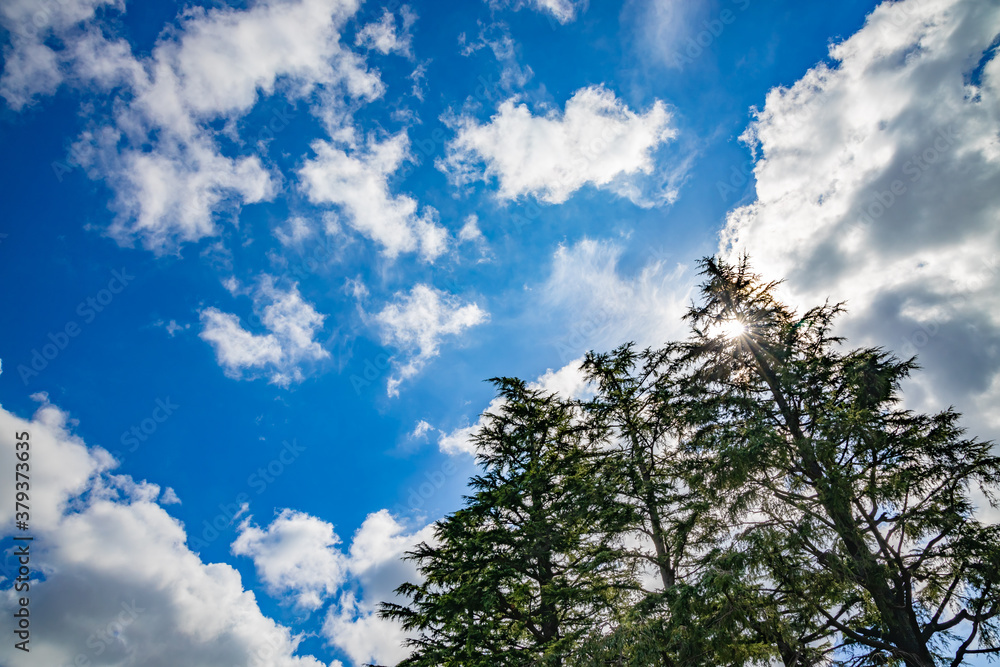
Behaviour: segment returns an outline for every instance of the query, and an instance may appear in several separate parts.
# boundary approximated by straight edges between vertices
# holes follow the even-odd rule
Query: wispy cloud
[[[416,15],[408,5],[403,5],[400,9],[400,18],[397,26],[396,16],[389,9],[384,10],[380,20],[366,24],[356,34],[355,45],[380,52],[385,55],[395,52],[408,57],[412,57],[411,45],[412,39],[410,31],[416,19]]]
[[[564,24],[574,21],[578,13],[584,11],[589,0],[485,0],[495,9],[510,7],[517,10],[527,7],[547,14],[560,23]]]
[[[407,293],[398,293],[395,299],[374,316],[374,322],[379,326],[384,344],[393,346],[399,350],[401,358],[397,361],[395,374],[389,378],[387,390],[390,396],[398,395],[398,388],[403,381],[413,376],[431,359],[438,355],[442,339],[446,336],[456,336],[468,329],[488,320],[489,314],[475,303],[462,303],[459,298],[424,284],[418,284]]]

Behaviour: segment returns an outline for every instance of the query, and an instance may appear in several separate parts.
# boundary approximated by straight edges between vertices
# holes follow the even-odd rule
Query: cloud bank
[[[907,390],[913,405],[936,409],[952,404],[971,415],[969,420],[982,436],[997,435],[1000,423],[993,409],[1000,395],[1000,292],[997,288],[1000,248],[1000,138],[1000,67],[995,48],[1000,30],[1000,6],[973,1],[909,0],[882,4],[872,12],[862,30],[829,50],[834,65],[817,65],[792,87],[772,89],[743,138],[756,150],[757,201],[729,213],[722,236],[722,251],[732,257],[745,251],[768,278],[787,278],[788,297],[802,306],[827,299],[846,300],[850,315],[843,324],[853,343],[877,343],[904,355],[917,354],[924,369]]]

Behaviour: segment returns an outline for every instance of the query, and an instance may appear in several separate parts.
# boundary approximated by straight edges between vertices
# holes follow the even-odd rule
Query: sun
[[[729,340],[733,340],[741,336],[746,333],[746,326],[742,321],[736,318],[732,318],[721,322],[716,325],[716,335],[720,335]]]

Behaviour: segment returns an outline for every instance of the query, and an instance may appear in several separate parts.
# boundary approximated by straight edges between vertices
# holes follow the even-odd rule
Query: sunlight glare
[[[721,322],[717,326],[717,335],[720,335],[732,341],[746,333],[746,328],[743,322],[735,318],[734,318]]]

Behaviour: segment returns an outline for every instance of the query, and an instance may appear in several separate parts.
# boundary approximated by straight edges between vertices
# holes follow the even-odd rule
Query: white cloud
[[[529,6],[537,11],[549,14],[560,23],[565,24],[573,21],[576,17],[578,10],[583,11],[587,5],[587,0],[486,0],[495,8],[512,5],[515,10],[519,10],[525,6]]]
[[[590,350],[607,351],[626,342],[634,342],[641,347],[656,346],[687,336],[683,318],[693,295],[695,277],[688,275],[683,265],[670,268],[652,253],[642,269],[633,275],[624,275],[621,268],[623,248],[613,243],[584,239],[573,246],[560,246],[553,256],[551,274],[541,290],[538,302],[531,305],[531,311],[545,313],[546,321],[556,321],[563,337],[556,339],[556,349],[564,365],[556,370],[550,369],[528,385],[533,389],[539,389],[570,398],[585,398],[591,390],[580,367],[584,353]],[[475,454],[474,436],[484,425],[482,413],[475,422],[446,431],[439,430],[438,446],[441,451],[450,455]],[[497,414],[504,404],[502,398],[493,398],[483,414]]]
[[[424,437],[425,435],[434,430],[431,424],[424,420],[420,420],[416,425],[408,437],[412,439],[416,439]]]
[[[469,425],[458,427],[448,432],[439,431],[440,435],[438,445],[441,452],[451,455],[467,454],[476,455],[475,435],[486,424],[481,414],[475,422]],[[498,414],[504,404],[503,398],[493,398],[483,413]]]
[[[599,85],[577,90],[567,102],[563,113],[554,110],[543,116],[533,116],[525,104],[509,99],[501,104],[497,113],[484,126],[468,116],[459,118],[456,137],[448,144],[446,157],[437,163],[458,185],[497,178],[499,186],[497,196],[502,199],[515,199],[523,195],[531,195],[550,203],[560,203],[586,184],[609,190],[645,206],[672,200],[677,194],[671,190],[646,197],[639,191],[637,177],[654,172],[653,152],[676,135],[667,106],[658,100],[644,113],[633,112],[610,91]]]
[[[369,72],[362,59],[340,45],[340,29],[359,9],[357,0],[261,0],[245,10],[192,8],[183,12],[178,29],[160,37],[149,57],[136,57],[125,40],[109,41],[93,11],[99,0],[59,0],[34,9],[35,3],[20,1],[5,4],[0,20],[14,30],[34,13],[48,16],[37,34],[15,37],[5,51],[6,66],[0,84],[0,92],[16,110],[41,95],[51,94],[64,81],[100,95],[93,106],[94,129],[84,133],[74,147],[73,157],[93,179],[105,179],[115,193],[117,219],[108,232],[124,245],[137,241],[154,252],[173,252],[180,244],[219,234],[216,219],[220,213],[237,211],[240,205],[270,200],[278,190],[274,177],[256,155],[225,155],[216,138],[220,132],[236,133],[236,122],[264,98],[280,90],[292,99],[301,98],[321,85],[327,103],[316,110],[331,126],[344,124],[345,97],[371,101],[383,92],[377,73]],[[53,36],[67,45],[54,51],[45,40]],[[214,129],[225,120],[225,130]]]
[[[108,230],[113,237],[127,245],[137,238],[146,248],[159,252],[175,248],[178,243],[195,241],[218,233],[214,213],[225,203],[255,203],[271,199],[275,192],[274,183],[257,156],[231,158],[221,155],[213,141],[201,133],[186,141],[161,139],[155,151],[147,152],[136,149],[119,150],[120,134],[109,127],[95,133],[84,133],[74,147],[75,160],[86,167],[92,178],[104,178],[116,193],[116,205],[119,215]]]
[[[224,8],[189,11],[180,40],[162,40],[154,53],[158,67],[169,67],[170,72],[157,77],[149,94],[153,98],[175,98],[194,114],[212,117],[246,112],[256,103],[259,94],[268,95],[273,92],[280,77],[288,77],[293,84],[308,89],[319,83],[331,83],[352,76],[358,65],[355,57],[339,45],[339,30],[356,12],[360,3],[356,0],[263,0],[244,10]]]
[[[395,300],[374,316],[374,321],[380,326],[383,343],[398,348],[406,360],[404,364],[396,362],[396,372],[388,381],[389,396],[398,395],[398,388],[402,381],[413,376],[431,359],[438,355],[442,338],[447,335],[457,336],[467,329],[487,321],[489,315],[475,303],[462,304],[458,298],[424,284],[416,284],[408,294],[398,293]]]
[[[433,524],[409,533],[386,509],[369,514],[354,535],[347,551],[339,549],[340,540],[332,524],[306,514],[285,509],[263,530],[245,520],[232,547],[233,554],[252,557],[259,576],[272,596],[281,599],[290,594],[300,608],[316,610],[332,597],[336,599],[327,611],[322,632],[328,641],[342,650],[358,665],[370,662],[395,664],[410,653],[403,645],[406,635],[397,623],[377,618],[378,602],[396,599],[394,589],[404,581],[416,582],[421,580],[414,564],[402,560],[403,555],[421,542],[433,540]]]
[[[537,309],[561,320],[564,333],[556,342],[561,361],[570,360],[590,350],[606,351],[631,340],[641,346],[658,346],[687,335],[682,318],[691,300],[694,277],[687,274],[684,265],[668,266],[651,251],[638,271],[630,275],[625,273],[622,258],[623,248],[612,242],[585,238],[572,246],[560,246],[553,255],[551,273],[540,293],[541,303]]]
[[[238,537],[231,546],[231,552],[235,555],[253,558],[259,576],[272,596],[280,597],[289,592],[294,593],[296,606],[311,610],[319,608],[323,600],[342,586],[346,579],[347,562],[342,553],[336,547],[340,540],[334,531],[333,525],[303,513],[286,509],[281,512],[265,530],[251,524],[249,518],[241,525]]]
[[[589,395],[590,387],[581,368],[583,356],[570,362],[557,370],[549,369],[542,375],[527,385],[530,389],[553,393],[568,399],[582,399]],[[435,428],[439,436],[438,443],[440,451],[449,455],[476,454],[475,436],[486,424],[485,415],[498,415],[506,402],[502,397],[494,397],[487,407],[472,424],[456,428],[447,432]],[[426,424],[425,432],[434,428],[422,421],[419,426]]]
[[[813,305],[827,298],[846,301],[850,313],[842,328],[854,344],[877,343],[904,355],[917,354],[924,369],[907,389],[908,402],[926,409],[955,404],[986,438],[996,434],[1000,423],[993,408],[1000,396],[1000,292],[997,288],[1000,248],[1000,62],[989,48],[1000,31],[1000,6],[973,0],[908,0],[876,7],[859,32],[830,50],[833,66],[817,65],[791,88],[774,88],[745,136],[760,156],[755,166],[757,201],[729,213],[721,247],[732,255],[748,250],[753,264],[769,278],[787,277],[786,293],[799,306]]]
[[[479,227],[479,220],[477,214],[471,214],[466,217],[457,237],[460,243],[467,243],[471,244],[475,247],[479,254],[478,262],[487,262],[492,260],[493,256],[490,250],[489,243]]]
[[[578,6],[582,8],[586,6],[586,0],[532,0],[532,3],[538,10],[548,12],[553,16],[561,23],[567,23],[575,19]]]
[[[324,622],[323,633],[329,641],[347,654],[355,665],[374,664],[395,664],[406,658],[411,652],[402,644],[408,636],[399,624],[379,617],[375,609],[358,600],[353,592],[345,592],[339,600],[337,605],[332,606]]]
[[[97,8],[106,5],[114,5],[121,8],[123,3],[116,0],[64,0],[40,3],[34,0],[8,0],[0,5],[0,24],[9,31],[10,41],[4,48],[4,69],[0,81],[0,94],[16,112],[38,97],[54,93],[65,77],[59,53],[46,43],[50,37],[71,32],[76,36],[79,31],[78,24],[91,20]]]
[[[402,644],[405,634],[399,624],[377,618],[377,602],[395,600],[395,588],[405,581],[418,582],[422,580],[413,563],[402,560],[402,556],[421,542],[433,543],[433,523],[411,533],[385,509],[369,515],[355,534],[349,552],[349,569],[361,592],[346,591],[328,613],[323,628],[323,635],[350,656],[355,663],[396,664],[410,653]]]
[[[14,433],[30,433],[33,499],[31,522],[35,548],[31,563],[36,572],[45,572],[45,580],[31,579],[32,619],[31,657],[39,664],[142,664],[157,667],[241,664],[250,667],[319,667],[323,664],[311,656],[294,656],[300,638],[261,613],[253,593],[245,590],[238,572],[226,563],[205,563],[187,547],[184,526],[160,505],[178,501],[170,488],[161,494],[158,485],[109,472],[118,464],[104,449],[88,446],[70,431],[68,416],[40,394],[35,397],[43,403],[30,422],[0,408],[0,455],[14,459]],[[302,608],[313,609],[334,598],[323,627],[324,636],[359,664],[369,661],[393,664],[407,656],[401,627],[376,617],[378,602],[394,599],[394,590],[402,581],[420,581],[415,565],[400,558],[422,541],[433,541],[433,524],[409,531],[385,510],[369,514],[344,551],[331,524],[299,512],[284,510],[264,529],[244,521],[232,546],[232,553],[251,557],[267,591],[280,599],[289,594]],[[7,549],[0,564],[0,582],[8,586],[16,575],[17,561]],[[0,612],[11,615],[17,602],[13,589],[0,589]],[[13,526],[13,505],[0,505],[0,538]],[[12,641],[0,644],[0,662],[15,664]],[[13,477],[0,477],[0,492],[13,497]]]
[[[276,287],[271,276],[265,276],[253,294],[254,310],[268,334],[255,334],[244,329],[236,315],[210,307],[200,311],[202,330],[199,336],[214,348],[218,362],[229,376],[234,378],[255,377],[254,371],[263,371],[268,375],[270,382],[284,386],[304,380],[304,369],[308,364],[329,358],[329,354],[314,338],[322,328],[325,317],[301,297],[296,284],[285,290]]]
[[[350,226],[363,235],[381,245],[386,256],[393,258],[402,252],[419,252],[426,261],[433,261],[446,249],[447,233],[435,220],[436,211],[428,206],[419,214],[417,202],[408,195],[391,195],[388,179],[410,156],[408,139],[404,131],[379,143],[372,136],[364,150],[353,150],[350,154],[328,142],[316,141],[312,146],[317,158],[306,161],[299,173],[305,191],[313,203],[337,205],[343,211]]]
[[[411,45],[412,37],[410,33],[410,29],[417,18],[415,13],[406,4],[401,7],[401,25],[397,30],[396,19],[393,13],[386,9],[379,21],[370,23],[362,27],[356,35],[355,44],[371,50],[375,50],[383,54],[395,52],[405,56],[412,56]]]
[[[88,446],[69,430],[67,415],[45,402],[30,422],[0,408],[0,456],[13,461],[15,449],[14,433],[30,433],[32,497],[31,532],[34,538],[31,565],[36,575],[31,581],[31,664],[143,664],[152,667],[238,665],[258,667],[322,667],[313,656],[294,656],[300,638],[261,613],[253,593],[244,590],[239,573],[227,564],[205,563],[187,547],[183,525],[154,501],[160,487],[106,472],[116,464],[105,450]],[[23,654],[9,640],[0,644],[0,664],[22,664]],[[0,612],[9,619],[15,611],[17,595],[10,586],[0,591]],[[0,536],[6,540],[13,525],[12,503],[0,507]],[[9,549],[2,564],[7,586],[18,565]],[[13,477],[0,477],[0,493],[13,498]]]
[[[316,236],[316,232],[313,226],[303,218],[298,216],[293,216],[286,221],[284,225],[275,229],[274,234],[275,236],[283,246],[301,249],[305,241],[312,239]]]
[[[212,306],[200,312],[203,329],[200,337],[214,346],[219,364],[228,372],[238,377],[243,369],[279,363],[282,355],[281,345],[273,335],[255,335],[243,329],[236,315],[225,313]]]
[[[555,370],[549,369],[535,381],[528,385],[530,389],[535,389],[556,394],[567,399],[581,399],[588,395],[591,391],[584,372],[581,368],[584,358],[580,357]]]
[[[164,491],[159,501],[161,505],[176,504],[180,504],[182,502],[172,487],[167,487]]]
[[[474,214],[470,214],[466,219],[459,233],[458,239],[462,241],[477,242],[483,240],[483,235],[478,226],[478,217]]]
[[[500,67],[499,89],[509,94],[514,94],[521,90],[534,75],[530,66],[520,64],[517,55],[517,45],[512,36],[508,24],[501,22],[495,22],[481,26],[476,41],[467,43],[465,33],[459,34],[459,44],[463,47],[461,51],[463,56],[468,56],[484,48],[489,48]],[[493,92],[486,90],[486,97],[492,97]],[[488,86],[493,82],[489,81],[484,84]]]
[[[190,328],[190,322],[183,325],[177,323],[176,320],[172,319],[168,321],[158,320],[152,324],[155,327],[160,327],[164,329],[171,338],[175,337],[179,332],[182,332]]]

